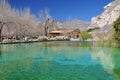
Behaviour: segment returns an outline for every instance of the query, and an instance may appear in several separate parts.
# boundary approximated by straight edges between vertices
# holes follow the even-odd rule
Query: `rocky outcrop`
[[[104,12],[100,15],[92,18],[92,21],[90,26],[88,27],[100,27],[101,28],[105,26],[105,25],[109,25],[113,24],[113,22],[117,19],[120,14],[120,0],[114,0],[114,1],[110,3],[106,6],[104,8]]]
[[[92,21],[88,28],[93,28],[98,27],[101,29],[93,31],[91,33],[93,37],[93,40],[96,41],[104,39],[102,40],[109,40],[107,39],[111,38],[112,34],[111,33],[112,26],[114,21],[119,17],[120,13],[120,0],[114,0],[114,1],[110,3],[106,6],[104,8],[104,12],[102,14],[92,18]]]
[[[92,31],[91,33],[93,37],[93,40],[96,41],[103,40],[107,40],[111,38],[112,36],[111,32],[112,32],[111,28],[113,27],[111,25],[107,25],[99,29]]]

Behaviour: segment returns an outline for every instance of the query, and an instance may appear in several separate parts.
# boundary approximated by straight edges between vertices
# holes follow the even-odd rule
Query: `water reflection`
[[[92,49],[92,53],[91,54],[93,55],[91,55],[93,59],[99,62],[104,68],[104,69],[110,73],[115,75],[116,79],[114,80],[120,80],[120,49],[118,48],[114,48],[100,47],[93,47]]]
[[[113,69],[113,72],[116,77],[116,80],[120,80],[120,68],[116,68],[118,69]]]
[[[0,58],[2,54],[1,46],[0,47]]]
[[[2,60],[2,54],[1,45],[0,47],[0,64]]]
[[[120,58],[120,50],[117,48],[109,48],[103,47],[105,48],[99,47],[91,47],[91,44],[83,44],[76,42],[43,42],[43,43],[23,44],[5,45],[1,45],[0,48],[0,54],[1,52],[0,60],[3,61],[4,61],[4,63],[0,63],[0,75],[4,77],[0,78],[2,80],[6,79],[7,80],[20,80],[18,79],[27,80],[35,80],[33,79],[40,80],[72,80],[99,80],[114,80],[114,78],[113,76],[114,74],[118,80],[120,79],[120,62],[119,64]]]

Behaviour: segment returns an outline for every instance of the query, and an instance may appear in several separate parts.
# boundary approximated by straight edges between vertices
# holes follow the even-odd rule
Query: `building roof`
[[[50,31],[52,32],[48,32],[51,33],[63,33],[63,31]]]

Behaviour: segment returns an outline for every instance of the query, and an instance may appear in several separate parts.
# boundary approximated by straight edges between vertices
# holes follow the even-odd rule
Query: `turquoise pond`
[[[79,42],[75,42],[63,41],[59,42],[55,41],[57,42],[43,42],[31,43],[25,44],[27,43],[17,44],[10,44],[0,45],[0,80],[120,80],[120,48],[102,47],[97,47],[92,45],[92,43]]]

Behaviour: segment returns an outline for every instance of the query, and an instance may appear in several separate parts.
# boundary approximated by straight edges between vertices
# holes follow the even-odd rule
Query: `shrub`
[[[99,29],[99,27],[94,27],[96,28],[91,28],[86,31],[89,32],[90,32],[94,30]]]
[[[116,40],[120,46],[120,15],[119,18],[114,22],[113,27],[114,31],[113,36],[114,40]]]
[[[84,32],[81,32],[79,36],[80,38],[80,40],[86,40],[90,38],[92,38],[91,34],[90,34],[86,31],[82,31]]]

